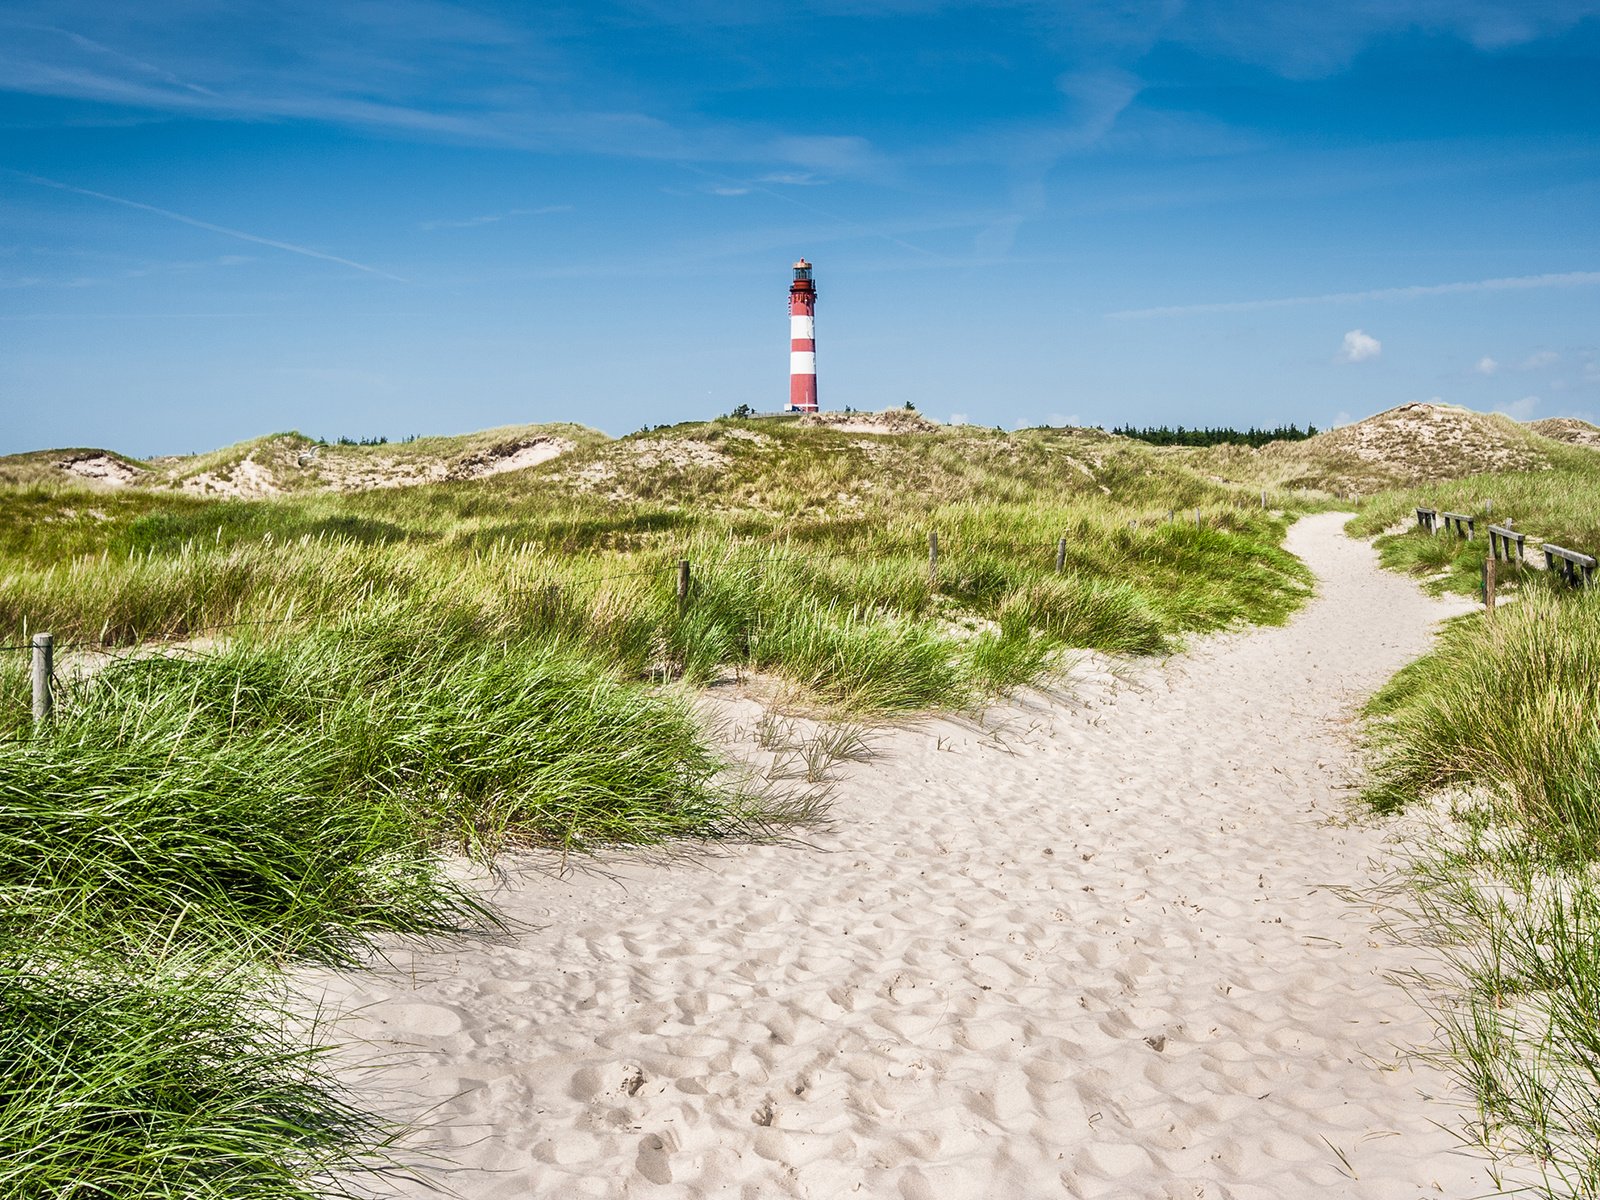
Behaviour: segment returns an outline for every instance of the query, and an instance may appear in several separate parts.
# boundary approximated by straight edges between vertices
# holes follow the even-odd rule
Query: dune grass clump
[[[1567,596],[1541,590],[1499,609],[1491,623],[1478,615],[1457,619],[1433,653],[1403,669],[1371,702],[1377,763],[1371,798],[1389,808],[1443,789],[1482,788],[1504,796],[1529,836],[1547,846],[1584,859],[1600,857],[1600,599],[1593,591]]]
[[[301,1200],[349,1194],[331,1179],[381,1167],[378,1155],[389,1134],[337,1089],[317,1065],[321,1054],[294,1035],[271,999],[274,988],[260,969],[174,954],[155,961],[108,952],[97,946],[9,932],[0,935],[0,1194],[11,1200],[193,1200],[198,1196],[240,1200]]]
[[[1434,652],[1403,670],[1370,704],[1375,766],[1370,798],[1382,808],[1396,808],[1441,795],[1453,797],[1410,869],[1418,935],[1442,964],[1424,978],[1449,1044],[1444,1060],[1478,1102],[1471,1135],[1493,1152],[1533,1164],[1531,1191],[1554,1198],[1600,1196],[1600,863],[1600,595],[1530,591],[1488,621],[1477,615],[1450,624]]]
[[[379,611],[312,633],[236,641],[205,655],[127,657],[64,694],[52,729],[18,739],[0,763],[0,894],[8,899],[0,925],[21,928],[58,919],[128,927],[132,938],[170,927],[210,941],[247,935],[279,954],[337,954],[344,944],[380,932],[437,932],[473,924],[483,913],[440,872],[440,849],[492,853],[509,843],[585,846],[615,840],[652,841],[683,834],[713,835],[782,815],[717,780],[723,768],[679,698],[618,680],[588,660],[549,642],[485,643]]]

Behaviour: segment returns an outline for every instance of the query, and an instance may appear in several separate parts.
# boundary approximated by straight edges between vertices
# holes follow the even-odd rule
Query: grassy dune
[[[1372,496],[1415,485],[1438,483],[1477,475],[1543,471],[1572,460],[1573,447],[1503,415],[1480,413],[1450,405],[1410,402],[1353,424],[1334,428],[1304,440],[1275,442],[1259,449],[1227,444],[1188,454],[1192,467],[1220,479],[1283,489],[1315,489],[1346,495]]]
[[[954,433],[877,437],[769,423],[725,421],[581,448],[530,472],[419,488],[213,502],[144,491],[105,497],[36,488],[19,496],[0,532],[0,629],[49,628],[62,640],[108,646],[177,639],[248,622],[323,622],[368,599],[384,598],[430,619],[469,622],[483,638],[560,637],[625,675],[703,681],[730,667],[772,671],[814,699],[884,711],[963,702],[1029,677],[1052,649],[1073,645],[1144,654],[1170,648],[1185,634],[1239,620],[1280,620],[1298,601],[1305,575],[1277,546],[1284,523],[1141,447],[1098,435]],[[678,559],[694,563],[691,601],[681,616],[673,593]],[[927,578],[928,532],[940,534],[940,576]],[[1056,540],[1068,538],[1066,572],[1055,573]]]

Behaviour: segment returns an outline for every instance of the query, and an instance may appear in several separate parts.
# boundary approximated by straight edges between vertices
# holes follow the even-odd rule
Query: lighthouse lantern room
[[[816,292],[810,263],[803,259],[794,264],[790,295],[790,395],[787,412],[816,412],[818,408],[817,392],[814,319]]]

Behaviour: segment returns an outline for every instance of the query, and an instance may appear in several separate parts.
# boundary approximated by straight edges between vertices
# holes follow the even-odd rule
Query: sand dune
[[[877,760],[849,768],[833,825],[809,846],[736,848],[695,864],[614,855],[599,873],[556,879],[529,862],[498,895],[523,932],[503,944],[418,953],[400,947],[379,971],[305,977],[307,994],[349,1014],[342,1030],[393,1063],[381,1073],[349,1069],[375,1103],[428,1125],[417,1141],[443,1157],[430,1175],[467,1198],[691,1196],[900,1197],[1465,1197],[1493,1192],[1486,1169],[1437,1126],[1456,1117],[1445,1081],[1402,1051],[1430,1039],[1430,1021],[1384,976],[1407,963],[1371,931],[1372,916],[1327,889],[1364,883],[1384,832],[1338,825],[1353,764],[1346,725],[1357,700],[1426,646],[1431,623],[1462,602],[1425,599],[1408,580],[1379,572],[1369,547],[1345,540],[1334,513],[1301,521],[1289,542],[1319,573],[1318,597],[1287,626],[1207,639],[1192,652],[1121,681],[1091,665],[1070,704],[1026,696],[971,724],[943,721],[881,735]],[[396,1182],[381,1195],[427,1195],[423,1186]]]

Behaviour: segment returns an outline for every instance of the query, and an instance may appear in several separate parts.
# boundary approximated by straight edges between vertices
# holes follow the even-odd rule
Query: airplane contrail
[[[296,244],[273,239],[222,226],[180,213],[121,197],[10,169],[9,173],[34,184],[100,200],[160,216],[167,219],[243,241],[345,266],[400,283],[408,283],[406,279],[372,266]]]
[[[1168,306],[1114,311],[1105,315],[1113,319],[1138,319],[1186,315],[1240,312],[1315,304],[1399,299],[1467,293],[1583,286],[1600,284],[1600,271],[1577,271],[1437,284],[1395,287],[1363,291],[1330,293],[1306,296]]]

